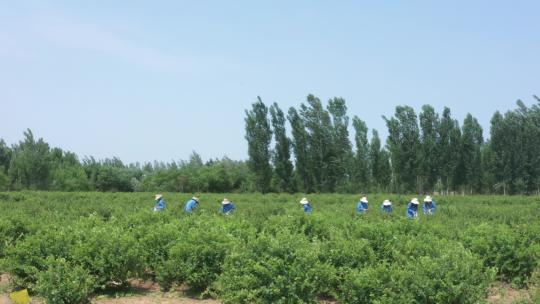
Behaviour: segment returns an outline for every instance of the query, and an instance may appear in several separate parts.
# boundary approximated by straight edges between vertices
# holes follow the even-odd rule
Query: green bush
[[[218,297],[225,303],[314,303],[318,295],[323,293],[323,287],[328,285],[335,277],[335,269],[318,261],[318,248],[308,242],[303,235],[281,234],[274,236],[262,235],[243,246],[236,247],[226,259],[223,268],[223,272],[214,286]]]
[[[538,267],[540,259],[540,245],[523,236],[519,229],[509,227],[505,225],[499,225],[484,224],[470,228],[464,232],[463,236],[464,244],[473,252],[483,258],[484,262],[487,267],[497,267],[499,278],[521,286],[524,286],[534,270]]]
[[[181,284],[185,283],[192,288],[198,290],[204,290],[214,282],[221,273],[222,264],[232,245],[232,240],[225,229],[213,229],[210,227],[193,227],[188,230],[182,232],[182,236],[170,249],[168,253],[168,258],[157,271],[157,280],[163,290],[168,290],[175,283]]]
[[[39,273],[37,277],[36,291],[46,300],[48,304],[72,304],[89,303],[89,298],[93,291],[94,280],[87,270],[78,265],[71,264],[63,258],[56,258],[51,257],[46,260],[47,269]]]
[[[539,198],[528,197],[462,196],[440,198],[437,215],[428,218],[422,215],[415,221],[405,219],[406,199],[393,195],[395,212],[390,216],[381,216],[377,206],[387,195],[370,195],[371,211],[361,216],[356,215],[355,208],[358,197],[353,195],[315,194],[309,196],[314,206],[314,214],[304,215],[298,201],[304,194],[201,194],[201,204],[194,214],[186,214],[182,208],[190,194],[164,193],[168,203],[166,212],[152,213],[153,193],[71,193],[27,191],[0,193],[0,269],[11,274],[15,287],[28,288],[39,293],[61,294],[70,288],[56,289],[80,281],[91,284],[90,292],[99,293],[105,288],[128,284],[131,279],[156,279],[164,290],[176,284],[184,284],[214,296],[226,303],[313,303],[321,297],[338,299],[340,303],[462,303],[481,302],[490,282],[497,279],[523,285],[537,286],[537,278],[530,275],[539,268],[540,250]],[[223,217],[216,212],[223,197],[228,197],[238,206],[234,217]],[[70,267],[75,270],[66,275],[72,282],[52,274],[66,272]]]
[[[72,258],[79,263],[93,275],[96,279],[97,288],[103,289],[112,284],[114,286],[126,286],[128,279],[140,276],[144,269],[144,256],[140,249],[140,245],[132,235],[122,228],[112,223],[88,230],[85,234],[72,249]]]
[[[346,276],[342,285],[339,300],[344,303],[465,303],[475,303],[484,298],[487,289],[492,281],[495,273],[493,269],[483,269],[481,260],[459,246],[454,248],[439,248],[439,253],[437,257],[425,256],[411,256],[409,261],[402,264],[391,264],[383,263],[373,267],[350,271]]]

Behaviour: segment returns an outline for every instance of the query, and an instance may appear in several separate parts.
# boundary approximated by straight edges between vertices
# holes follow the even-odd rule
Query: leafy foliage
[[[537,280],[540,258],[539,199],[531,197],[519,197],[467,196],[436,198],[440,209],[435,217],[420,216],[419,220],[409,220],[405,217],[406,197],[390,196],[394,204],[394,214],[384,215],[377,212],[377,204],[387,197],[370,195],[370,212],[357,217],[355,210],[357,196],[340,194],[322,194],[309,196],[314,208],[314,214],[304,215],[297,201],[304,194],[227,194],[238,207],[234,216],[222,216],[217,212],[222,195],[201,194],[201,205],[194,214],[185,214],[181,208],[191,195],[164,192],[169,205],[166,212],[152,213],[153,195],[149,193],[91,193],[7,192],[0,194],[0,265],[1,271],[9,272],[16,287],[28,288],[55,303],[80,303],[106,288],[121,288],[128,284],[129,279],[154,279],[165,290],[182,284],[228,303],[314,303],[321,297],[333,299],[346,303],[477,303],[483,299],[490,284],[496,279],[523,286]]]

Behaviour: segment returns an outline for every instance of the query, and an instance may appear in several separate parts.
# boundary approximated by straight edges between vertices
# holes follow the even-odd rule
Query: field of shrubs
[[[185,214],[182,207],[191,195],[163,193],[167,203],[165,212],[153,212],[153,193],[88,193],[0,192],[0,272],[10,274],[14,289],[27,288],[50,303],[82,303],[106,290],[126,287],[130,279],[154,280],[165,291],[183,284],[203,296],[213,297],[224,303],[315,303],[321,299],[335,300],[339,303],[481,303],[486,297],[487,291],[494,282],[502,281],[524,289],[538,274],[540,255],[540,197],[469,196],[435,197],[439,207],[435,216],[406,219],[406,205],[410,196],[391,196],[394,202],[394,213],[390,215],[380,213],[380,203],[387,198],[380,195],[369,196],[370,208],[367,214],[357,214],[355,208],[360,196],[332,194],[309,195],[313,208],[313,214],[304,214],[298,202],[303,195],[275,194],[202,194],[200,208],[193,214]],[[237,205],[235,213],[226,216],[217,213],[224,195]]]

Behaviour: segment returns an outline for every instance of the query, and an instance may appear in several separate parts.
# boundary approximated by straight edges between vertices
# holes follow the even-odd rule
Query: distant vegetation
[[[537,103],[528,108],[519,100],[516,109],[503,114],[497,112],[492,116],[488,141],[476,118],[469,113],[462,123],[452,118],[450,108],[444,108],[441,115],[430,105],[424,105],[418,116],[410,106],[397,106],[393,117],[384,117],[388,130],[386,144],[381,143],[377,130],[369,130],[364,121],[355,115],[351,120],[354,133],[352,145],[349,132],[350,119],[348,115],[345,100],[337,98],[330,99],[325,107],[316,96],[308,95],[307,102],[284,113],[275,102],[269,107],[259,98],[246,113],[245,121],[249,160],[235,161],[226,158],[204,161],[195,151],[188,161],[125,164],[118,158],[98,160],[88,156],[81,160],[73,153],[50,147],[42,138],[36,139],[30,130],[24,131],[24,140],[10,147],[0,138],[0,190],[117,191],[233,192],[328,192],[357,193],[361,192],[422,193],[427,192],[481,194],[540,194],[540,99],[534,96]]]

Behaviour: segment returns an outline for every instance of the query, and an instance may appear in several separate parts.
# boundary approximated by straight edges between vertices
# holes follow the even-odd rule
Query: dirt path
[[[502,304],[525,303],[532,303],[531,296],[528,290],[524,289],[522,290],[518,290],[513,288],[507,284],[501,283],[491,288],[489,295],[486,301],[491,304]]]
[[[132,296],[124,297],[113,299],[96,299],[91,302],[94,304],[217,304],[221,302],[214,300],[203,300],[187,298],[179,297],[178,296],[159,293],[153,293],[148,295],[138,296]]]
[[[105,296],[98,296],[91,301],[92,304],[219,304],[219,300],[207,299],[203,300],[186,296],[184,288],[180,287],[175,291],[165,293],[159,291],[159,286],[155,283],[134,280],[130,282],[135,292],[133,295],[128,295],[116,298]],[[525,289],[519,290],[512,288],[509,284],[499,283],[491,289],[486,303],[495,304],[532,303],[531,295],[530,291]],[[10,304],[14,303],[9,299],[7,292],[9,287],[9,275],[5,274],[0,274],[0,304]],[[37,299],[33,299],[32,304],[44,304],[44,301]],[[334,302],[326,302],[322,301],[322,303],[336,303]]]

